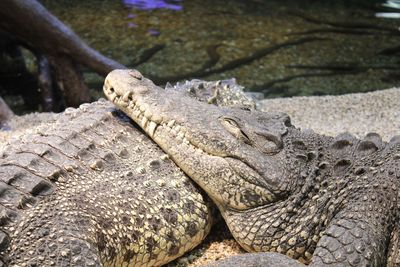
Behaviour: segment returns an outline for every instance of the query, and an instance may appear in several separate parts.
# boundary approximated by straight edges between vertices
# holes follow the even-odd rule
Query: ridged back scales
[[[59,115],[54,123],[44,124],[31,133],[22,136],[21,140],[12,142],[4,149],[0,159],[0,250],[3,263],[12,266],[101,266],[101,262],[106,266],[122,265],[127,266],[141,266],[159,265],[179,256],[199,243],[209,231],[211,224],[211,214],[207,203],[200,192],[183,173],[163,152],[125,117],[116,111],[111,103],[103,100],[90,104],[84,104],[78,109],[70,109]]]

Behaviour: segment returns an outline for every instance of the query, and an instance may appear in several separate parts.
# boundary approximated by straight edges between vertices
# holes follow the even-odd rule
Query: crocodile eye
[[[223,118],[223,123],[227,124],[228,127],[234,127],[239,128],[239,126],[237,122],[232,119],[228,118]]]
[[[229,132],[236,138],[242,141],[247,144],[251,144],[251,141],[247,134],[242,130],[238,123],[234,119],[230,118],[222,118],[221,123],[222,121],[222,124],[228,132]]]

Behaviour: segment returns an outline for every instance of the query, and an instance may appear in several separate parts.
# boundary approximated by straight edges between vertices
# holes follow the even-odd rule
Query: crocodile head
[[[166,91],[155,85],[135,70],[115,70],[108,75],[105,81],[104,89],[105,95],[137,123],[169,156],[180,168],[208,193],[224,215],[225,210],[247,210],[274,202],[288,194],[289,188],[284,166],[285,156],[282,152],[283,146],[283,137],[291,126],[289,118],[285,113],[264,113],[248,109],[221,107],[204,103],[190,97],[179,91],[170,90]]]

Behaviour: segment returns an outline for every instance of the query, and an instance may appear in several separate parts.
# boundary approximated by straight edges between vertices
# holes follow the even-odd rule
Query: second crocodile
[[[281,253],[267,253],[248,258],[257,260],[268,266],[279,261],[289,263],[291,257],[312,266],[398,266],[400,262],[399,216],[400,198],[400,136],[393,137],[389,143],[383,142],[379,135],[370,133],[362,141],[346,133],[335,138],[319,135],[311,131],[302,131],[291,125],[289,117],[282,113],[264,113],[245,108],[226,108],[209,105],[196,101],[179,92],[165,92],[136,72],[117,70],[110,73],[106,79],[104,89],[106,96],[142,127],[185,173],[205,190],[218,207],[236,240],[248,251],[265,251]],[[291,261],[291,266],[302,265]]]

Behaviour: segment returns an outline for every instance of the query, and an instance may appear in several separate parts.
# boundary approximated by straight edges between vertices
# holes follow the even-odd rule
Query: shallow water
[[[106,55],[128,66],[136,67],[146,76],[161,84],[166,82],[199,77],[208,80],[224,79],[234,77],[249,90],[263,92],[266,97],[302,95],[319,95],[369,91],[387,88],[400,85],[398,51],[386,50],[398,46],[400,42],[399,20],[375,18],[374,13],[379,11],[380,1],[369,1],[273,0],[242,0],[218,0],[149,1],[157,7],[170,4],[170,8],[145,8],[125,4],[139,1],[110,1],[47,0],[41,2],[63,21],[74,29],[86,42]],[[99,88],[103,79],[88,71],[85,76],[92,88]]]

